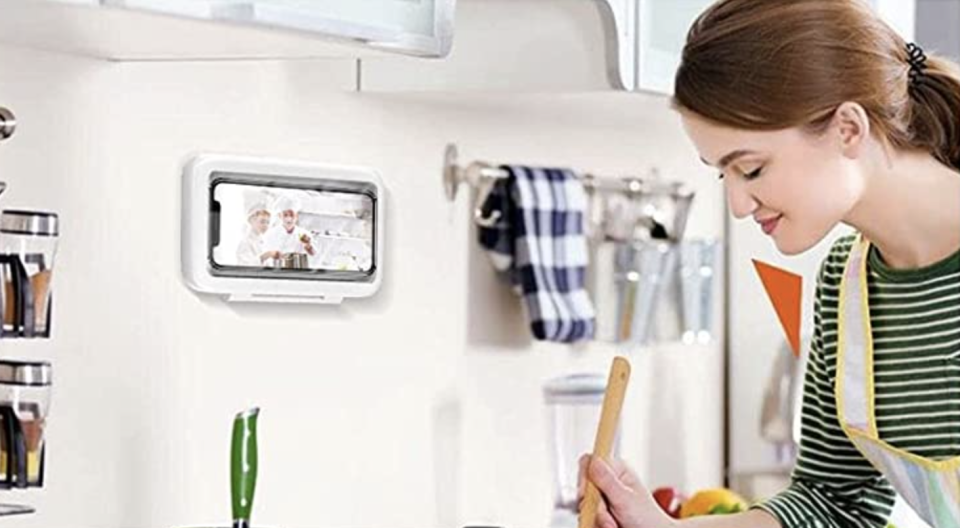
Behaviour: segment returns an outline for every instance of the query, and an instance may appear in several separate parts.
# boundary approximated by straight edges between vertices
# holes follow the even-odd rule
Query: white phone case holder
[[[184,167],[182,185],[181,245],[182,272],[186,282],[194,291],[224,296],[228,301],[337,304],[348,298],[369,297],[378,290],[382,282],[384,227],[384,187],[378,173],[371,169],[295,161],[223,155],[204,154],[192,158]],[[254,261],[244,259],[257,254]]]

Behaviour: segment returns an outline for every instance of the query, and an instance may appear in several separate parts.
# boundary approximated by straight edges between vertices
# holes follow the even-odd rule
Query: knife
[[[259,413],[259,408],[253,408],[237,414],[233,425],[231,449],[231,489],[233,528],[250,528],[250,522],[257,477],[258,463],[257,440],[257,420]]]

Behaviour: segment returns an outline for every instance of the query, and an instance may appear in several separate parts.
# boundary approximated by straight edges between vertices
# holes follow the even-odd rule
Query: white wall
[[[960,23],[960,0],[919,0],[917,4],[916,25],[917,42],[924,48],[927,53],[936,53],[950,58],[955,61],[960,61],[960,34],[955,30]]]
[[[533,95],[398,95],[349,93],[355,79],[352,62],[111,64],[0,47],[0,102],[16,111],[22,125],[12,140],[0,145],[0,178],[10,183],[2,205],[56,210],[64,222],[58,265],[53,339],[46,342],[0,342],[2,357],[53,359],[56,384],[49,432],[48,487],[37,492],[0,492],[2,502],[27,502],[39,507],[38,515],[5,523],[18,526],[179,526],[229,522],[228,445],[232,414],[250,404],[261,405],[261,472],[253,519],[261,526],[418,527],[493,521],[508,526],[546,526],[552,500],[540,387],[545,378],[577,369],[606,370],[614,348],[596,345],[578,349],[530,343],[515,299],[497,284],[472,239],[467,200],[446,204],[439,182],[444,144],[458,141],[464,158],[565,165],[613,175],[641,172],[652,163],[701,187],[690,229],[694,235],[720,235],[720,184],[701,167],[664,100],[629,94]],[[179,260],[179,175],[183,160],[197,150],[264,155],[377,167],[388,184],[386,278],[378,297],[337,307],[231,305],[192,293],[181,283]],[[634,355],[635,375],[628,410],[628,453],[653,485],[670,482],[692,489],[721,483],[721,352],[713,349],[643,351]]]

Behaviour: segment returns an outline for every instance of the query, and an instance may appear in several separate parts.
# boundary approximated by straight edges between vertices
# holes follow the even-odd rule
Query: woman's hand
[[[585,455],[580,458],[579,488],[578,499],[582,502],[586,488],[586,478],[598,488],[601,494],[596,521],[596,528],[672,528],[678,523],[666,514],[659,506],[634,472],[621,461],[616,460],[609,464],[598,458]]]

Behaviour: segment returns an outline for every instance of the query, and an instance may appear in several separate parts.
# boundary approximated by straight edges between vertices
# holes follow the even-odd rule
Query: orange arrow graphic
[[[787,271],[753,259],[753,262],[769,298],[772,303],[792,349],[795,357],[800,357],[800,332],[802,289],[802,277]]]

